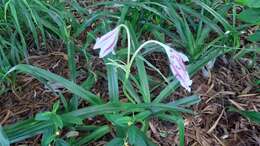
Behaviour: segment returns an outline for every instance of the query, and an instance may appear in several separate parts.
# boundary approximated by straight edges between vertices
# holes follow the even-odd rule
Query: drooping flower
[[[150,43],[155,43],[163,47],[165,50],[168,56],[170,64],[170,67],[172,72],[181,85],[182,86],[190,92],[191,88],[192,80],[191,81],[185,65],[184,62],[190,61],[186,55],[176,51],[172,48],[160,42],[154,40],[150,40],[142,44],[135,52],[132,56],[130,61],[130,34],[128,28],[123,24],[121,24],[111,31],[107,33],[100,38],[98,38],[95,44],[93,49],[101,49],[99,55],[100,59],[112,52],[113,53],[118,40],[120,29],[122,26],[126,29],[128,37],[128,57],[127,66],[130,68],[133,62],[135,57],[136,57],[138,52],[146,45]]]
[[[189,61],[188,57],[182,53],[178,52],[172,48],[166,45],[163,46],[168,56],[170,64],[170,68],[172,72],[176,78],[184,88],[190,92],[191,91],[192,79],[191,81],[185,65],[184,62],[185,62]]]
[[[119,30],[120,32],[120,27],[116,27],[116,28],[102,36],[103,37],[97,38],[97,39],[93,49],[100,49],[99,57],[102,58],[106,56],[107,55],[112,52],[113,54],[114,52],[114,50],[118,40]]]

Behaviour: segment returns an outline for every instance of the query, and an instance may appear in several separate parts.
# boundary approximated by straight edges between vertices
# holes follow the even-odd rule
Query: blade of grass
[[[27,10],[28,7],[30,11],[31,10],[28,3],[24,0],[21,1],[17,1],[17,5],[18,4],[21,12],[26,19],[26,22],[33,36],[33,38],[37,48],[39,49],[40,48],[39,45],[38,34],[35,26],[33,20],[35,20],[34,15],[31,15],[34,13],[29,13],[31,14],[30,16]],[[23,5],[26,4],[27,8]]]
[[[112,13],[106,11],[104,12],[98,12],[94,14],[89,18],[86,18],[84,21],[76,31],[74,35],[76,37],[78,37],[83,31],[97,20],[102,18],[104,17],[108,17],[120,19],[116,16],[114,15],[112,15]]]
[[[106,65],[107,73],[108,89],[109,94],[109,98],[111,102],[118,102],[119,100],[119,92],[118,81],[118,77],[117,68],[116,67],[112,65],[110,65],[106,64],[110,62],[109,59],[115,59],[115,57],[111,54],[109,55],[104,60],[104,61]]]
[[[184,146],[185,144],[185,130],[184,121],[182,117],[179,115],[177,114],[173,115],[175,114],[169,115],[164,114],[160,114],[158,115],[159,119],[160,119],[176,123],[178,127],[179,131],[180,146]]]
[[[10,9],[12,17],[13,17],[15,24],[16,29],[18,32],[21,40],[23,52],[24,55],[27,63],[29,63],[28,58],[27,46],[25,40],[24,36],[21,29],[18,19],[17,13],[15,8],[15,4],[12,0],[9,4]]]
[[[199,0],[192,0],[192,1],[206,10],[210,13],[224,26],[226,31],[231,30],[229,31],[234,31],[233,27],[226,21],[228,20],[226,20],[218,13],[206,4]]]
[[[3,146],[9,146],[10,144],[10,143],[6,135],[3,130],[2,126],[0,124],[0,145]]]
[[[151,102],[151,98],[150,93],[148,80],[147,75],[144,64],[144,61],[138,57],[135,60],[136,63],[135,64],[137,68],[138,72],[138,76],[140,84],[141,88],[140,86],[141,93],[143,97],[144,102],[148,103]],[[133,50],[136,50],[138,47],[138,42],[133,29],[131,25],[131,24],[128,23],[128,25],[132,40],[131,41],[132,46]]]
[[[125,80],[125,73],[119,70],[119,79],[123,84],[123,90],[125,94],[125,96],[127,96],[130,101],[131,99],[135,101],[131,101],[134,103],[141,103],[141,99],[137,93],[136,92],[133,86],[132,85],[131,80],[129,80],[133,78],[131,74],[130,77],[128,80]],[[129,92],[129,96],[128,94]]]
[[[98,128],[96,128],[96,130],[82,138],[78,140],[77,141],[74,145],[76,146],[87,145],[92,142],[97,140],[105,135],[110,132],[110,127],[106,125],[105,125],[103,126],[102,126]]]
[[[73,42],[68,38],[67,38],[64,40],[68,42],[66,44],[67,50],[68,62],[70,77],[71,81],[76,82],[77,74],[76,68],[75,55],[75,46]]]
[[[196,104],[200,102],[200,97],[196,95],[192,95],[194,96],[190,96],[179,99],[174,102],[168,103],[169,106],[179,106],[184,107]],[[145,111],[140,113],[136,115],[135,114],[135,118],[141,121],[142,121],[152,115],[157,112],[159,112],[158,110],[153,112],[151,111]]]
[[[44,79],[50,81],[54,81],[61,84],[62,85],[70,91],[76,95],[88,101],[93,104],[98,104],[102,103],[101,99],[97,96],[90,92],[85,90],[81,87],[72,82],[67,80],[62,77],[47,71],[30,65],[20,64],[21,65],[17,65],[10,69],[7,74],[9,74],[12,72],[17,70],[17,71],[29,74],[37,78],[38,79]]]
[[[120,111],[127,111],[128,113],[149,110],[145,113],[146,117],[142,116],[142,118],[145,118],[149,116],[153,113],[152,111],[156,112],[157,114],[160,110],[161,111],[183,112],[192,113],[191,111],[180,107],[177,105],[173,103],[167,105],[163,104],[150,104],[152,103],[144,104],[140,104],[118,103],[111,103],[107,104],[97,105],[93,106],[84,108],[61,115],[61,119],[64,115],[64,117],[78,117],[84,119],[95,116],[100,115],[117,112]],[[30,137],[40,134],[50,127],[54,126],[52,122],[44,121],[36,121],[33,119],[29,119],[18,123],[17,124],[4,127],[4,130],[11,143],[17,142]]]
[[[106,68],[107,66],[107,77],[108,81],[109,93],[110,101],[114,102],[118,102],[119,100],[119,94],[118,79],[118,75],[117,68],[114,66],[107,65]],[[119,21],[118,20],[117,25],[120,25],[124,20],[128,10],[128,7],[123,7]],[[113,59],[115,57],[109,56],[109,59]],[[108,60],[105,61],[108,62]],[[129,37],[128,39],[130,39]]]

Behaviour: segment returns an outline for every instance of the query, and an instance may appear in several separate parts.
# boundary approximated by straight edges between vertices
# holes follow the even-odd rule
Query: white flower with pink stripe
[[[99,56],[101,58],[105,57],[106,56],[111,53],[115,54],[115,48],[119,37],[119,33],[121,28],[125,28],[127,32],[128,42],[128,51],[130,51],[130,36],[128,28],[123,24],[121,24],[111,31],[107,33],[99,38],[97,38],[96,42],[93,48],[94,49],[100,49]]]
[[[153,40],[149,40],[144,43],[135,51],[130,60],[130,34],[128,28],[124,25],[122,24],[117,27],[111,31],[107,33],[100,38],[98,38],[95,45],[94,44],[94,49],[101,49],[99,55],[100,59],[111,53],[115,53],[115,47],[117,43],[119,35],[120,29],[121,27],[125,28],[127,32],[128,42],[128,52],[127,63],[126,65],[129,72],[130,68],[135,58],[139,52],[144,46],[148,44],[153,43],[157,44],[163,47],[165,50],[169,59],[170,64],[170,68],[173,74],[183,87],[190,92],[191,90],[192,81],[189,76],[186,67],[185,62],[189,61],[188,57],[182,53],[178,52],[169,46],[157,41]]]
[[[164,45],[166,46],[164,47],[168,56],[170,63],[170,68],[172,72],[176,78],[184,88],[190,92],[191,90],[190,86],[192,85],[192,79],[191,81],[187,71],[186,67],[184,63],[185,62],[189,61],[188,57],[182,53],[176,51],[168,46]]]
[[[102,58],[109,54],[109,53],[114,52],[114,49],[116,45],[118,40],[119,29],[118,27],[104,35],[100,38],[97,39],[96,44],[95,44],[93,49],[99,49],[99,48],[101,49],[99,55],[100,58]]]

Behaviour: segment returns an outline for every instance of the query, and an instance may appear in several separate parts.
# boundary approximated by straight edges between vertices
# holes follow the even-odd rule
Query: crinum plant
[[[131,57],[131,37],[130,32],[127,26],[122,24],[112,30],[97,39],[93,49],[100,49],[99,56],[101,59],[107,56],[111,53],[116,56],[115,50],[119,36],[121,28],[125,29],[127,33],[128,42],[127,53],[128,51],[127,57],[127,61],[125,64],[122,60],[117,60],[109,59],[110,62],[107,63],[107,65],[112,65],[123,70],[125,73],[125,77],[123,80],[123,86],[127,86],[129,89],[129,79],[131,75],[131,68],[133,65],[135,60],[138,56],[142,49],[150,44],[156,44],[160,46],[166,53],[168,57],[170,69],[175,77],[185,89],[191,92],[191,87],[192,81],[189,76],[184,63],[185,62],[189,61],[188,57],[182,53],[175,50],[167,45],[155,40],[151,40],[147,41],[142,44],[135,50]],[[132,118],[128,117],[125,117],[117,115],[113,115],[114,118],[118,120],[118,121],[110,120],[116,125],[117,129],[121,129],[121,137],[123,132],[124,134],[120,141],[118,138],[111,141],[110,144],[115,144],[115,141],[119,143],[124,143],[125,146],[128,142],[133,145],[137,145],[137,142],[138,141],[138,145],[145,144],[145,140],[140,139],[135,142],[129,138],[129,131],[135,131],[138,129],[132,124],[141,120],[133,116]],[[127,96],[129,100],[134,103],[138,103],[141,101],[140,98],[133,98],[133,99],[129,96]],[[117,119],[120,119],[125,122],[125,126],[122,126],[119,121],[121,121]],[[125,131],[121,128],[126,126],[131,128],[127,130]],[[181,119],[180,115],[175,113],[176,119]],[[184,141],[182,136],[180,143],[182,146]],[[147,100],[143,99],[145,103],[152,100],[151,99]],[[143,135],[139,133],[138,136]],[[143,120],[142,123],[146,123]],[[136,91],[131,91],[134,92]],[[109,117],[112,115],[108,116]]]
[[[46,87],[53,88],[47,83],[57,83],[62,86],[73,95],[64,98],[63,94],[54,90],[53,91],[56,96],[60,97],[61,105],[57,102],[53,105],[53,110],[49,112],[38,113],[35,118],[31,118],[17,123],[13,125],[0,126],[0,145],[9,145],[42,133],[42,145],[87,145],[109,134],[115,135],[111,141],[105,145],[111,146],[118,145],[154,145],[146,134],[149,129],[151,117],[176,123],[179,130],[180,145],[184,145],[184,120],[180,113],[186,113],[193,114],[191,110],[185,109],[189,106],[200,102],[199,96],[195,96],[184,97],[169,103],[163,103],[163,100],[169,96],[181,85],[187,90],[191,92],[191,86],[192,82],[190,78],[211,60],[222,54],[222,49],[217,44],[221,45],[227,41],[224,32],[231,30],[231,34],[235,34],[224,18],[214,10],[202,2],[195,0],[197,6],[193,6],[199,9],[199,12],[185,5],[164,0],[163,3],[159,3],[151,1],[137,2],[123,2],[113,1],[104,3],[111,4],[117,3],[120,8],[120,13],[113,13],[105,11],[97,11],[91,14],[85,14],[85,8],[81,9],[83,13],[84,22],[76,29],[76,34],[69,35],[65,23],[58,21],[58,28],[55,32],[61,29],[62,34],[60,34],[66,43],[68,50],[68,60],[70,68],[71,81],[50,72],[34,66],[21,64],[16,66],[9,70],[8,74],[14,71],[17,71],[29,74],[46,84]],[[92,35],[98,32],[104,33],[108,32],[97,40],[94,49],[100,49],[100,58],[103,58],[106,65],[107,76],[103,77],[108,81],[109,99],[108,103],[100,96],[89,91],[93,85],[93,76],[89,75],[82,85],[77,85],[75,82],[77,74],[74,58],[74,50],[72,42],[66,37],[74,36],[76,37],[89,26],[99,19],[102,19],[97,27],[102,28],[104,23],[104,32],[97,29],[91,30],[87,33]],[[166,77],[145,58],[147,53],[153,53],[154,50],[166,53],[171,71],[174,76]],[[139,45],[142,33],[148,31],[158,35],[154,38],[161,41],[149,40]],[[149,21],[141,21],[133,16],[139,16],[139,9],[145,10],[147,14],[141,15],[144,19],[148,15],[156,20],[154,24]],[[163,79],[158,81],[145,70],[149,67],[153,69],[159,73]],[[190,64],[187,66],[183,63],[188,61],[188,57],[169,46],[177,48],[187,49],[186,52],[191,60]],[[97,116],[102,118],[109,122],[98,123],[100,124],[84,122],[84,120],[91,119],[95,120]],[[127,38],[126,44],[123,37],[119,42],[119,34],[122,28],[126,30]],[[219,33],[218,37],[208,41],[206,39],[212,30]],[[158,39],[162,36],[168,36],[172,38],[172,45],[165,44],[163,39]],[[107,26],[114,23],[118,19],[116,28],[110,31]],[[193,18],[200,17],[198,26],[193,22]],[[87,107],[78,106],[82,102],[88,102]],[[133,20],[131,24],[125,19],[127,16]],[[127,50],[121,45],[117,45],[120,41],[122,45],[127,44]],[[16,1],[10,1],[10,9],[14,6],[20,5],[11,5]],[[220,22],[223,26],[224,30],[215,23]],[[214,21],[209,20],[211,15],[214,16]],[[198,30],[197,34],[193,35],[193,30]],[[133,24],[140,28],[133,29]],[[86,52],[87,44],[82,50]],[[115,52],[116,45],[120,49]],[[128,7],[134,10],[128,12]],[[178,36],[172,30],[177,30]],[[123,94],[118,93],[122,88]],[[68,99],[76,102],[67,102]],[[118,82],[122,83],[120,89]],[[50,9],[44,9],[47,13]],[[156,93],[155,89],[161,89]],[[73,7],[79,8],[78,4]],[[22,1],[18,3],[23,3],[27,1]],[[160,23],[165,25],[155,25]],[[72,4],[76,4],[74,0]],[[164,18],[160,20],[156,18]]]
[[[63,96],[59,93],[55,95],[60,96],[63,107],[59,106],[59,102],[55,104],[53,110],[49,112],[38,113],[35,118],[30,119],[21,122],[14,125],[6,126],[1,131],[2,139],[5,139],[5,143],[14,143],[37,134],[43,134],[42,141],[42,145],[56,144],[77,145],[86,145],[111,132],[115,132],[116,136],[106,145],[154,145],[152,141],[145,135],[149,129],[149,121],[151,117],[156,117],[160,119],[176,123],[179,129],[180,145],[184,145],[184,121],[180,113],[194,113],[190,110],[186,109],[187,106],[198,103],[200,99],[198,96],[192,96],[183,98],[166,104],[160,103],[154,99],[144,100],[148,97],[132,97],[132,95],[138,95],[138,89],[134,89],[132,85],[140,83],[133,83],[134,78],[132,73],[130,72],[131,68],[136,65],[135,59],[137,59],[142,48],[151,43],[159,44],[164,49],[168,56],[170,63],[170,68],[183,87],[190,91],[191,80],[188,75],[184,61],[188,60],[186,56],[183,54],[174,50],[168,46],[155,40],[150,40],[139,46],[135,52],[131,55],[131,43],[128,43],[129,54],[127,54],[127,63],[117,60],[110,59],[109,65],[120,67],[117,73],[123,75],[119,78],[123,83],[124,96],[128,98],[130,102],[122,102],[119,100],[112,100],[106,103],[103,99],[80,86],[62,77],[45,70],[33,66],[20,64],[14,67],[8,72],[8,74],[16,70],[22,72],[30,74],[46,84],[49,81],[58,83],[76,96],[77,96],[91,104],[87,107],[83,107],[76,110],[66,110],[65,106],[69,104]],[[101,52],[100,57],[104,57],[115,50],[116,39],[118,40],[120,28],[125,28],[128,33],[128,42],[133,41],[130,37],[134,38],[126,25],[120,25],[97,40],[94,49],[101,48]],[[83,122],[84,119],[92,118],[96,116],[102,116],[112,124],[112,127],[102,122],[103,125],[90,125]],[[70,136],[64,136],[62,131],[70,131],[65,135],[69,135],[74,132],[78,132],[83,134],[83,136],[79,136],[78,134]],[[94,127],[94,128],[86,129],[86,127]],[[122,67],[123,72],[120,71]]]
[[[126,63],[123,68],[121,64],[116,65],[119,66],[127,72],[127,76],[126,76],[128,79],[128,74],[130,73],[130,69],[137,54],[147,45],[153,43],[157,44],[162,47],[165,51],[167,55],[169,60],[170,68],[173,74],[183,87],[190,92],[191,90],[190,85],[191,87],[192,81],[189,76],[184,63],[185,62],[189,61],[188,57],[182,53],[178,52],[172,48],[158,41],[154,40],[150,40],[145,42],[144,42],[134,53],[132,57],[130,59],[130,43],[128,43],[128,52],[127,63]],[[116,28],[102,36],[102,37],[97,39],[94,49],[100,49],[99,57],[102,58],[111,53],[115,54],[115,49],[118,39],[121,26],[127,30],[128,42],[130,42],[130,35],[127,26],[123,25],[120,25],[116,27]]]

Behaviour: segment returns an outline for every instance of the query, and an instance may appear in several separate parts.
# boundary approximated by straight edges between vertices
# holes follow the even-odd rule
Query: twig
[[[207,132],[209,134],[214,130],[219,122],[219,121],[224,113],[225,109],[223,109],[220,115],[216,121],[213,125]]]

